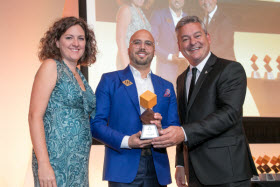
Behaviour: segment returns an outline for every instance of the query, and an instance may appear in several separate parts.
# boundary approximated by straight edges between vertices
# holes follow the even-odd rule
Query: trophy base
[[[255,174],[251,179],[251,181],[260,181],[260,180],[259,176],[255,176]]]
[[[157,128],[158,127],[154,124],[144,124],[142,127],[142,131],[140,139],[143,140],[148,139],[152,139],[158,137],[159,135]]]
[[[260,73],[256,71],[252,71],[251,76],[251,78],[258,79],[260,79],[261,78]]]
[[[273,175],[271,174],[266,174],[266,181],[275,181],[275,179]]]
[[[276,180],[276,181],[280,181],[280,174],[276,173],[278,174],[274,174],[274,176]]]
[[[267,173],[263,174],[260,174],[259,176],[261,181],[275,181],[275,176],[274,178],[273,174]]]
[[[275,79],[273,73],[271,72],[265,72],[264,77],[264,79],[273,80]]]

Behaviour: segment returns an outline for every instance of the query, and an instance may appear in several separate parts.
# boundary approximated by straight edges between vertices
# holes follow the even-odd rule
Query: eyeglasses
[[[143,41],[139,40],[134,40],[130,42],[134,47],[138,49],[138,48],[142,47]],[[144,47],[147,49],[152,49],[154,47],[154,43],[151,41],[148,40],[144,41]]]

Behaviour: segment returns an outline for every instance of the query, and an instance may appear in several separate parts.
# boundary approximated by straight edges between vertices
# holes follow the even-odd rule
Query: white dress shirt
[[[196,66],[197,70],[196,75],[196,77],[195,84],[198,79],[203,69],[211,54],[211,52],[209,52],[205,59]],[[185,84],[186,92],[187,94],[186,95],[188,101],[189,97],[188,99],[189,90],[190,86],[192,77],[192,68],[195,67],[190,64],[190,69],[187,74],[186,85]],[[185,136],[185,142],[187,141],[187,137],[185,132],[183,128],[183,127],[181,128],[183,129]]]
[[[209,52],[205,59],[200,63],[196,66],[197,70],[195,84],[198,79],[203,69],[211,54],[211,52]],[[187,74],[186,87],[186,91],[188,97],[189,89],[192,77],[192,68],[195,67],[190,64],[190,70]],[[183,127],[181,127],[183,130],[185,138],[185,142],[187,142],[187,137],[185,131]],[[184,166],[178,165],[175,167],[182,167]]]
[[[129,66],[134,78],[139,99],[138,99],[140,107],[140,109],[141,115],[146,109],[141,106],[140,103],[140,98],[139,98],[144,92],[148,90],[154,93],[154,89],[151,78],[151,71],[148,73],[146,78],[142,78],[141,75],[141,74],[137,69],[130,65]],[[128,140],[130,136],[124,136],[124,137],[121,144],[121,148],[126,148],[130,149],[129,145],[128,144]]]

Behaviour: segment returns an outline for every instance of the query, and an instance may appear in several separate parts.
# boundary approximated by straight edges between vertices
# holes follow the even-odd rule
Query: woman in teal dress
[[[33,145],[32,167],[33,171],[35,187],[65,187],[78,186],[80,187],[89,186],[88,179],[88,171],[89,157],[92,139],[90,129],[89,116],[94,117],[95,107],[95,95],[77,66],[77,65],[86,66],[93,64],[96,60],[96,42],[94,32],[88,28],[88,26],[84,20],[73,17],[67,17],[59,20],[52,25],[40,41],[39,58],[42,63],[35,77],[31,97],[29,113],[29,122],[31,138]]]

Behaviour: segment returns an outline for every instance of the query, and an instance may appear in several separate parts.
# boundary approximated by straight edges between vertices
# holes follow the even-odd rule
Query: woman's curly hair
[[[85,51],[83,55],[78,61],[77,65],[88,66],[94,63],[96,60],[97,47],[95,37],[93,30],[89,29],[88,25],[87,24],[83,19],[74,17],[66,17],[60,19],[53,24],[46,33],[45,33],[43,38],[41,38],[39,46],[39,52],[38,56],[41,61],[51,58],[57,60],[62,61],[62,57],[60,51],[60,50],[56,45],[56,41],[58,41],[62,35],[66,32],[66,30],[75,25],[80,25],[84,31],[85,33],[86,44],[85,47]]]

